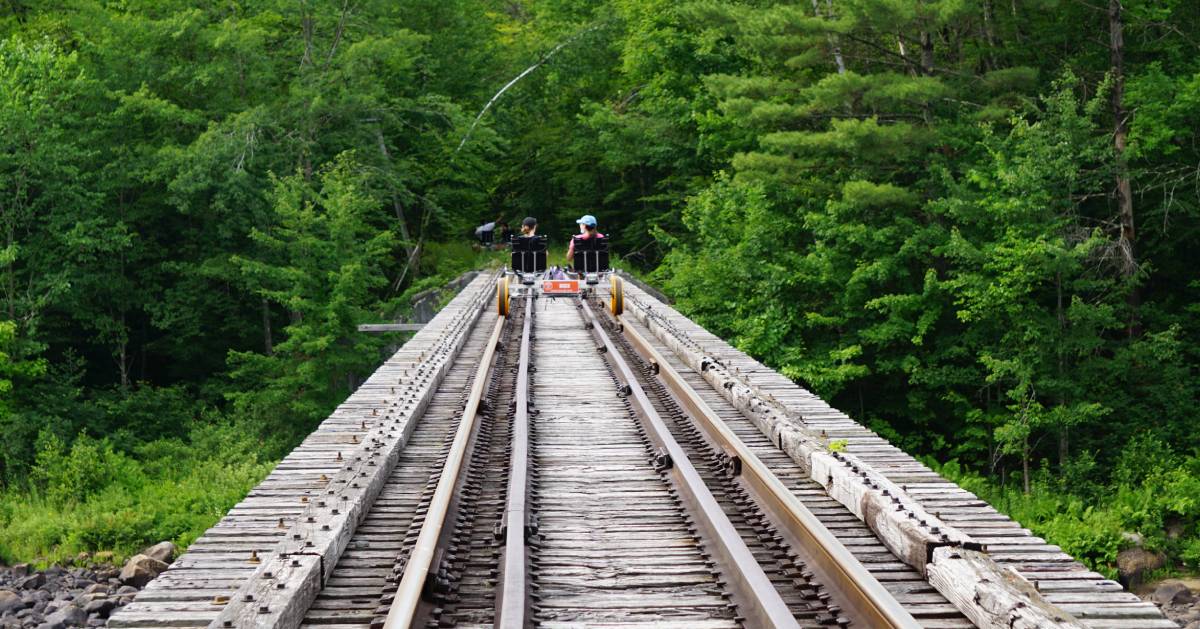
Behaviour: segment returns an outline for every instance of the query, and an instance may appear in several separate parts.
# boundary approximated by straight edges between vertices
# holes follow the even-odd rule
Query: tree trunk
[[[988,70],[993,70],[997,69],[998,65],[996,58],[996,52],[999,48],[995,32],[994,24],[995,20],[992,0],[983,0],[982,7],[983,34],[986,43],[988,47],[988,51],[985,57],[986,66]]]
[[[839,76],[846,74],[846,68],[840,45],[840,41],[836,34],[828,33],[827,37]],[[819,0],[812,0],[812,4],[815,16],[819,18],[823,17],[819,5]],[[832,0],[826,0],[827,16],[830,20],[833,16]]]
[[[264,339],[264,351],[267,356],[273,355],[273,346],[272,331],[270,317],[269,301],[264,297],[261,301],[262,309],[262,320]]]
[[[1021,21],[1019,4],[1019,0],[1011,0],[1011,12],[1014,22],[1014,32],[1015,38],[1018,43],[1024,43],[1024,35],[1021,28]]]
[[[1022,449],[1022,466],[1023,488],[1025,494],[1028,495],[1031,491],[1030,466],[1030,449],[1028,436],[1023,438]]]
[[[907,48],[904,42],[903,35],[897,34],[897,40],[899,55],[903,60],[906,68],[910,75],[914,77],[918,75],[918,70],[914,65],[907,52]]]
[[[6,304],[9,321],[16,321],[16,278],[15,261],[5,265],[6,297]],[[11,250],[15,242],[15,230],[11,222],[7,225],[6,234],[6,248]]]
[[[127,322],[127,307],[123,293],[118,300],[118,308],[120,308],[120,330],[119,351],[121,387],[124,391],[129,388],[130,380],[129,374],[132,366],[128,355],[129,333]],[[126,261],[125,252],[121,251],[118,256],[119,272],[122,279],[126,279]],[[121,193],[118,208],[120,220],[124,220],[124,195]]]
[[[1069,426],[1064,424],[1060,427],[1059,434],[1059,460],[1060,470],[1065,469],[1065,467],[1069,458]]]
[[[1135,250],[1136,236],[1130,177],[1125,154],[1131,113],[1125,109],[1123,100],[1124,86],[1123,59],[1124,54],[1122,5],[1120,0],[1109,0],[1110,56],[1112,79],[1111,105],[1114,118],[1114,142],[1116,165],[1116,187],[1120,233],[1118,244],[1122,261],[1122,274],[1130,284],[1127,300],[1130,308],[1127,331],[1130,337],[1141,335],[1138,312],[1140,305],[1140,294],[1135,278],[1138,267]]]
[[[1066,333],[1066,323],[1062,284],[1062,274],[1060,270],[1055,276],[1056,290],[1056,315],[1060,330],[1059,340],[1056,344],[1057,350],[1057,373],[1060,384],[1063,380],[1065,369],[1065,355],[1062,341]],[[1059,441],[1058,448],[1060,471],[1066,465],[1069,454],[1069,425],[1063,424],[1059,429]],[[1066,401],[1060,392],[1057,402],[1061,406],[1065,405]]]
[[[128,349],[128,335],[126,331],[126,316],[124,311],[122,311],[120,317],[122,336],[118,344],[118,355],[120,379],[120,385],[123,391],[129,389],[129,372]]]
[[[139,363],[138,370],[138,377],[139,381],[146,381],[147,351],[146,347],[147,343],[146,325],[143,321],[139,331],[139,339],[140,341],[136,359]]]
[[[924,30],[920,33],[921,55],[921,73],[925,76],[932,76],[934,67],[934,45],[932,35],[928,30]]]
[[[313,37],[313,20],[307,9],[306,3],[302,3],[302,28],[304,44],[304,50],[300,65],[301,68],[312,63]]]
[[[920,60],[920,73],[924,76],[932,76],[934,68],[934,47],[932,35],[928,30],[922,30],[920,34],[921,55]],[[931,109],[928,102],[922,103],[922,113],[925,123],[931,127],[933,124],[933,118]]]
[[[394,211],[396,216],[401,239],[404,244],[405,251],[410,265],[415,262],[414,256],[416,249],[416,244],[412,242],[408,227],[403,205],[400,200],[398,192],[389,179],[388,183]],[[390,166],[392,162],[390,152],[387,148],[384,136],[380,127],[376,125],[376,136],[379,149],[384,159]]]

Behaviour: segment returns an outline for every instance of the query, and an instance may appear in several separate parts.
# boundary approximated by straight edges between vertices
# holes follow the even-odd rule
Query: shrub
[[[45,431],[39,439],[39,446],[32,477],[45,491],[51,502],[58,504],[81,502],[98,492],[116,483],[141,483],[142,472],[135,461],[114,451],[110,443],[93,439],[82,433],[67,452],[61,439]]]
[[[1190,538],[1183,544],[1180,556],[1186,567],[1192,570],[1200,570],[1200,538]]]
[[[1050,465],[1044,461],[1028,495],[1016,488],[1006,487],[963,468],[954,460],[939,465],[934,461],[926,461],[943,475],[978,495],[998,509],[1094,569],[1110,577],[1116,577],[1116,556],[1127,544],[1122,533],[1135,532],[1143,536],[1147,549],[1165,552],[1174,565],[1200,570],[1200,540],[1196,537],[1200,516],[1200,456],[1180,457],[1172,454],[1167,446],[1153,437],[1144,436],[1132,440],[1121,453],[1111,482],[1103,484],[1087,480],[1095,476],[1093,457],[1084,455],[1062,469],[1062,474],[1052,474]],[[1167,536],[1167,522],[1178,528],[1173,536]]]
[[[114,550],[119,557],[129,556],[147,545],[169,539],[185,547],[211,526],[269,472],[280,445],[261,440],[250,426],[226,420],[194,425],[186,438],[159,439],[142,444],[137,451],[138,460],[117,452],[109,442],[81,435],[68,449],[61,439],[47,433],[40,439],[33,483],[26,488],[10,488],[0,496],[0,561],[38,560],[43,563],[69,560],[81,551]]]

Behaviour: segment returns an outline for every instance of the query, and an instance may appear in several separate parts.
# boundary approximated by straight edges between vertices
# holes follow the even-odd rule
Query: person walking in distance
[[[475,228],[474,232],[477,239],[482,246],[490,246],[494,239],[494,232],[500,219],[499,216],[496,220],[485,223]]]

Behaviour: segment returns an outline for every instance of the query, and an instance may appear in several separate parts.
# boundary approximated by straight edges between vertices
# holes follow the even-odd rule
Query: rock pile
[[[80,555],[74,564],[89,566],[68,568],[52,566],[43,571],[35,571],[27,564],[19,564],[10,568],[0,567],[0,629],[66,629],[72,627],[102,627],[113,610],[128,604],[142,587],[165,569],[177,551],[171,542],[162,542],[133,557],[121,568],[111,565],[112,553],[99,553],[95,556]]]
[[[1161,583],[1148,593],[1148,599],[1158,605],[1169,619],[1175,622],[1185,629],[1200,629],[1200,598],[1184,583],[1178,580],[1168,580]]]

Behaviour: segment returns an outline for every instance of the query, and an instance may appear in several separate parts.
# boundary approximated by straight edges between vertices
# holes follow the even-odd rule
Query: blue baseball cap
[[[590,227],[596,227],[597,223],[596,218],[592,215],[585,215],[577,220],[577,224],[581,224],[586,225]]]

